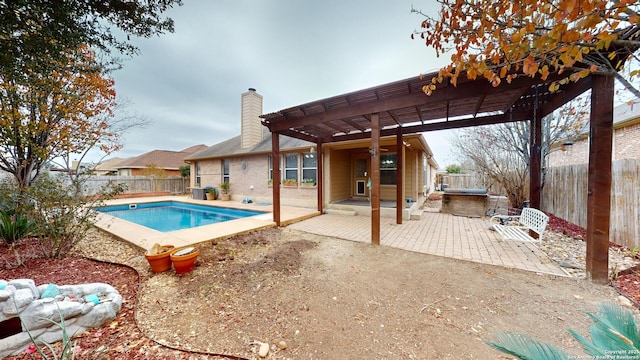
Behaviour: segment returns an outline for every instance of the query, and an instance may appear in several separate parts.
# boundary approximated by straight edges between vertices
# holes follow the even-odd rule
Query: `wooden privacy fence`
[[[474,174],[443,174],[442,177],[442,183],[447,185],[448,188],[459,189],[484,188],[479,181],[478,177]]]
[[[612,180],[610,226],[610,241],[631,248],[640,247],[640,160],[634,159],[613,161],[612,172]],[[587,204],[588,164],[573,165],[549,168],[546,175],[545,183],[542,193],[542,210],[553,214],[570,222],[586,228],[587,224]]]
[[[459,189],[486,189],[489,193],[498,194],[504,193],[504,191],[500,184],[495,184],[487,177],[481,174],[475,173],[467,173],[463,174],[442,174],[442,184],[447,184],[448,188]]]
[[[125,193],[169,192],[172,194],[182,194],[186,193],[189,179],[177,176],[167,177],[131,176],[92,176],[88,178],[84,184],[84,189],[85,195],[93,195],[97,193],[101,187],[111,182],[117,184],[123,184],[127,187]]]

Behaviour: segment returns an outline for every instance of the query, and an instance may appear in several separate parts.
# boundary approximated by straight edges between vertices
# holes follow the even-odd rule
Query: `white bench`
[[[520,216],[511,216],[510,218],[511,222],[504,224],[494,223],[493,228],[501,235],[504,240],[510,240],[534,242],[542,242],[543,234],[548,223],[549,217],[539,210],[532,208],[523,208],[522,212]],[[530,230],[539,235],[537,239],[529,235]],[[492,223],[500,221],[495,221],[492,217]]]

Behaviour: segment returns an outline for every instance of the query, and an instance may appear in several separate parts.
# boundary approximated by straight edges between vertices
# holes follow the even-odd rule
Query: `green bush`
[[[9,245],[13,251],[16,263],[10,266],[19,266],[24,264],[17,248],[14,246],[17,240],[24,238],[31,234],[35,230],[35,225],[28,216],[28,207],[21,204],[28,204],[25,192],[17,189],[15,181],[5,179],[0,182],[0,239]],[[9,260],[5,259],[6,264],[9,264]]]
[[[568,330],[575,339],[579,342],[586,353],[595,359],[640,359],[640,337],[634,317],[631,311],[613,303],[606,302],[599,304],[597,314],[587,313],[594,321],[589,330],[591,341],[572,330]],[[500,333],[495,342],[486,343],[502,352],[522,359],[535,360],[565,360],[571,358],[568,354],[546,343],[542,343],[523,334]]]
[[[30,218],[36,223],[35,232],[39,235],[39,239],[44,255],[51,258],[60,258],[66,256],[76,243],[82,240],[89,230],[93,227],[93,223],[97,214],[92,208],[98,205],[104,199],[109,199],[125,190],[122,185],[111,183],[102,189],[97,196],[85,197],[77,184],[68,185],[64,178],[51,176],[44,174],[39,177],[28,190],[28,195],[32,205]]]
[[[448,174],[460,174],[462,171],[462,169],[460,165],[455,164],[451,164],[446,167],[446,169],[445,169]]]
[[[15,241],[23,238],[30,234],[33,229],[35,224],[28,219],[26,215],[22,214],[13,214],[10,212],[0,213],[0,238],[10,245],[15,243]]]

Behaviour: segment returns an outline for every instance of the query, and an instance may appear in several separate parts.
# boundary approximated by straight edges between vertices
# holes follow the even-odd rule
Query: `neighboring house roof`
[[[241,136],[239,135],[214,145],[203,150],[195,153],[185,158],[185,161],[236,156],[251,154],[268,153],[272,152],[271,137],[267,137],[254,147],[242,149],[241,144]],[[302,148],[310,148],[315,145],[314,143],[285,136],[280,136],[280,150],[290,150]]]
[[[640,122],[640,99],[635,99],[629,102],[619,105],[614,108],[614,128],[620,128],[631,125],[636,122]]]
[[[205,145],[201,144],[190,147],[180,151],[156,150],[131,158],[129,158],[117,165],[116,168],[120,169],[129,168],[144,168],[151,165],[154,165],[160,168],[171,170],[178,170],[180,166],[185,164],[184,159],[196,152],[209,148]]]
[[[117,171],[117,166],[121,163],[127,159],[117,157],[115,158],[109,159],[98,164],[94,167],[94,171],[99,172],[108,172]]]
[[[620,129],[634,124],[640,122],[640,100],[636,99],[630,102],[626,102],[622,104],[615,106],[613,110],[613,129]],[[573,141],[582,141],[588,139],[590,132],[590,123],[588,118],[582,127],[582,129],[578,131]],[[555,146],[559,146],[566,140],[562,140],[553,145]]]

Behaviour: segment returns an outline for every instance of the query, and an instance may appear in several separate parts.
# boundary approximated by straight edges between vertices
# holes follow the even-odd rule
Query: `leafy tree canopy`
[[[189,177],[190,175],[190,165],[186,164],[188,165],[183,165],[179,167],[179,171],[180,171],[182,177]]]
[[[182,5],[180,0],[17,0],[0,0],[0,67],[7,76],[16,77],[22,74],[25,69],[46,73],[69,53],[85,45],[108,54],[114,49],[126,55],[135,55],[138,49],[130,42],[130,36],[147,37],[173,30],[173,20],[161,17],[162,13],[175,5]]]
[[[461,166],[456,164],[451,164],[446,167],[446,172],[450,174],[459,174],[463,171],[461,171]]]
[[[147,37],[173,30],[173,20],[162,17],[162,13],[175,5],[182,5],[180,0],[0,0],[0,168],[14,175],[20,187],[28,187],[38,176],[43,165],[55,158],[69,159],[73,154],[86,154],[87,150],[96,147],[106,153],[120,148],[118,120],[114,120],[113,112],[116,106],[113,80],[107,77],[108,72],[117,67],[118,61],[112,50],[128,56],[137,54],[137,49],[130,41],[130,36]]]
[[[455,85],[459,76],[465,72],[468,79],[484,77],[496,87],[503,81],[509,82],[518,76],[523,75],[545,79],[553,72],[560,74],[565,72],[567,76],[551,83],[550,90],[555,91],[563,84],[585,77],[592,73],[614,77],[636,96],[640,98],[640,90],[632,83],[640,78],[638,67],[640,40],[640,3],[636,0],[525,0],[521,1],[503,0],[436,0],[441,6],[438,20],[419,10],[411,9],[425,18],[420,27],[414,34],[424,39],[427,46],[434,48],[438,56],[451,51],[451,63],[440,70],[439,75],[432,79],[432,84],[425,86],[424,91],[429,95],[446,77]]]
[[[82,151],[88,147],[99,146],[103,151],[107,152],[118,147],[118,134],[112,131],[109,125],[109,119],[115,105],[115,93],[113,80],[104,76],[95,60],[95,53],[84,46],[78,51],[68,54],[63,62],[54,62],[57,69],[44,74],[33,71],[25,71],[24,78],[28,86],[0,72],[0,169],[14,175],[20,187],[25,187],[38,177],[41,167],[51,159]],[[75,71],[77,68],[94,68],[98,71],[92,72]]]

